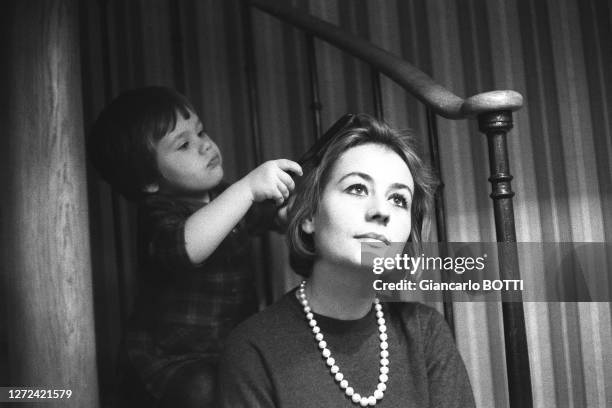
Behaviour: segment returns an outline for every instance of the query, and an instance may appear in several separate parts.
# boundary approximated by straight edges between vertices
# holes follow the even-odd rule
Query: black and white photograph
[[[382,408],[612,408],[612,2],[603,0],[5,0],[0,6],[0,178],[3,191],[0,202],[0,407],[155,408],[288,408],[376,406]]]

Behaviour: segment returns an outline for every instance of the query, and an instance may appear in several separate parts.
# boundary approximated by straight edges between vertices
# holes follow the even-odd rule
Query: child
[[[127,198],[140,203],[139,235],[142,248],[139,297],[127,331],[123,366],[133,374],[127,390],[134,395],[138,381],[147,392],[137,398],[143,406],[206,407],[213,403],[217,360],[226,336],[235,325],[257,310],[250,272],[251,267],[248,255],[248,234],[279,225],[275,206],[253,206],[266,200],[273,200],[280,206],[294,189],[294,183],[288,172],[301,175],[301,167],[293,161],[281,159],[266,162],[232,185],[224,183],[221,152],[204,130],[190,103],[174,90],[162,87],[148,87],[125,92],[104,109],[94,124],[88,143],[90,157],[103,178]],[[138,406],[135,400],[129,406]]]

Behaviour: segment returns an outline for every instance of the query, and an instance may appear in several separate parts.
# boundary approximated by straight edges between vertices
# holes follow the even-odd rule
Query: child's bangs
[[[188,119],[192,116],[193,109],[187,101],[177,96],[176,100],[172,100],[171,103],[164,107],[158,112],[151,117],[152,120],[148,122],[148,129],[144,129],[148,137],[149,148],[154,149],[156,144],[166,135],[175,129],[177,121],[177,115],[181,115],[184,119]]]

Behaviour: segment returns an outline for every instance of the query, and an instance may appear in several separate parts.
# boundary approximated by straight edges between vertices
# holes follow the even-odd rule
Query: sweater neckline
[[[376,322],[374,304],[372,306],[366,315],[358,319],[343,320],[330,317],[319,314],[313,311],[314,319],[317,319],[317,324],[324,333],[336,333],[340,334],[350,332],[355,333],[362,332],[366,333],[371,331],[376,330],[377,326]],[[287,293],[292,310],[300,319],[304,320],[304,323],[307,327],[307,324],[302,306],[295,294],[297,287]]]

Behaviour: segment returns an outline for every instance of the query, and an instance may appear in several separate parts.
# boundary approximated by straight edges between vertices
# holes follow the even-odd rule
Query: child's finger
[[[290,175],[285,172],[280,172],[279,174],[279,178],[282,183],[291,191],[293,191],[295,187],[295,183],[293,179]]]
[[[283,198],[284,199],[285,199],[290,196],[290,192],[287,186],[281,182],[277,183],[277,188],[279,192],[280,192]]]
[[[301,167],[298,163],[291,160],[285,159],[277,159],[275,163],[279,166],[278,167],[285,171],[289,171],[296,174],[300,176],[304,174]]]
[[[285,195],[285,191],[282,189],[286,190],[286,187],[280,183],[278,184],[276,193],[274,194],[274,198],[273,198],[277,206],[281,206],[284,202],[288,195],[287,196]]]

